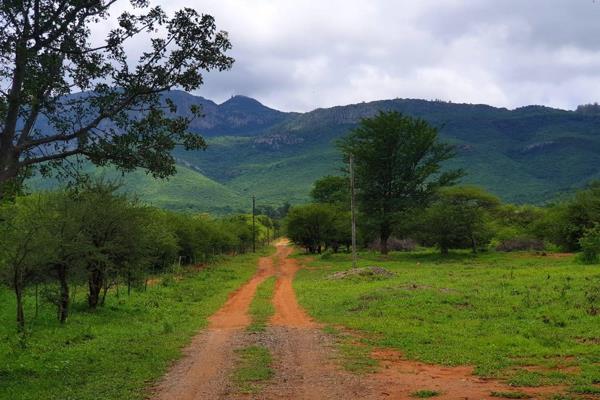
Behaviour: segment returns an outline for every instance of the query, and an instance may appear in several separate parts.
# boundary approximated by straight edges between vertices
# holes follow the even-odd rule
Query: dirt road
[[[404,360],[396,350],[381,350],[373,353],[373,357],[380,361],[381,367],[379,372],[365,375],[354,375],[343,370],[335,360],[335,348],[332,338],[321,329],[298,304],[292,285],[295,274],[300,267],[297,260],[288,257],[293,250],[286,241],[279,241],[275,256],[260,258],[258,271],[253,278],[234,293],[220,310],[210,318],[209,327],[194,338],[184,352],[184,357],[175,364],[155,389],[153,399],[160,400],[241,399],[299,399],[303,400],[332,399],[412,399],[411,394],[420,390],[435,390],[441,393],[436,399],[491,399],[491,392],[510,392],[516,390],[497,381],[481,379],[473,375],[471,367],[445,367]],[[258,394],[239,394],[229,380],[235,358],[234,350],[258,340],[269,349],[273,355],[275,375]],[[257,337],[244,330],[250,323],[248,310],[258,285],[272,274],[277,277],[273,300],[275,313],[266,332]],[[557,388],[518,389],[536,398],[543,398],[544,393],[555,393]]]

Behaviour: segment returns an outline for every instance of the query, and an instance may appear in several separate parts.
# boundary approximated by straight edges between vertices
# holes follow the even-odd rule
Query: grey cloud
[[[509,107],[536,104],[573,108],[578,104],[596,100],[600,89],[600,4],[591,0],[373,0],[368,2],[355,0],[198,0],[192,3],[187,0],[154,0],[170,10],[187,6],[214,15],[220,28],[229,31],[234,48],[231,54],[238,60],[231,71],[207,74],[205,84],[197,94],[222,102],[233,94],[246,94],[276,108],[301,111],[326,106],[394,97],[438,98],[460,102],[485,103]]]

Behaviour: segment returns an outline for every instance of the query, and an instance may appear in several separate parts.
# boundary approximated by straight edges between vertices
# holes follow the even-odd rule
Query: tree
[[[482,246],[488,243],[492,236],[491,230],[488,221],[491,212],[499,206],[500,202],[496,197],[479,188],[473,187],[454,187],[441,189],[437,198],[425,212],[421,221],[422,228],[426,241],[435,244],[439,247],[442,254],[447,254],[450,248],[471,248],[474,253]]]
[[[342,213],[333,206],[325,204],[309,204],[307,205],[293,207],[288,214],[285,221],[285,227],[289,238],[298,245],[305,248],[309,253],[321,253],[324,247],[333,247],[335,251],[339,245],[348,242],[350,233],[350,221],[347,213]]]
[[[587,187],[577,192],[572,198],[549,207],[545,216],[536,226],[536,230],[539,236],[546,238],[562,248],[566,251],[576,251],[580,249],[580,240],[588,229],[592,229],[596,224],[600,224],[600,182],[596,181],[587,185]]]
[[[325,176],[316,181],[310,193],[312,200],[317,203],[329,204],[342,206],[349,209],[350,197],[350,183],[346,177],[334,176]]]
[[[425,204],[438,188],[453,184],[463,173],[459,170],[448,170],[441,173],[441,163],[451,158],[454,154],[452,146],[438,142],[438,130],[421,119],[409,117],[396,112],[380,112],[376,117],[363,119],[358,127],[353,130],[338,143],[347,160],[351,154],[354,158],[359,207],[365,220],[377,231],[380,238],[382,254],[388,254],[387,241],[393,230],[393,226],[403,211]]]
[[[206,145],[201,137],[187,131],[190,120],[200,114],[194,106],[183,116],[175,117],[176,104],[161,95],[174,88],[181,88],[188,91],[196,89],[202,84],[204,71],[229,69],[234,61],[224,53],[231,48],[226,32],[217,31],[213,16],[199,14],[193,9],[185,8],[168,17],[160,7],[149,8],[147,0],[130,0],[132,10],[123,12],[117,19],[119,25],[109,32],[104,42],[93,45],[91,25],[107,19],[116,0],[83,0],[79,1],[45,0],[0,1],[0,147],[0,198],[12,190],[29,167],[40,166],[43,173],[48,173],[48,168],[74,156],[89,160],[96,165],[112,164],[122,171],[129,171],[140,166],[159,178],[175,173],[175,162],[170,152],[177,144],[189,149],[202,149]],[[138,47],[143,39],[148,39],[148,47],[135,62],[127,57],[125,47],[134,41]]]
[[[83,257],[87,274],[88,288],[88,307],[93,309],[102,304],[109,288],[119,274],[130,272],[132,268],[137,268],[147,260],[147,253],[149,249],[144,245],[143,214],[138,205],[130,200],[124,195],[116,194],[119,185],[100,181],[89,183],[74,194],[75,199],[81,210],[81,220],[80,232],[86,245],[86,252]]]
[[[40,273],[41,266],[48,254],[50,248],[49,243],[52,239],[43,228],[42,218],[45,207],[45,199],[41,196],[32,196],[30,197],[20,197],[12,204],[6,203],[0,206],[0,238],[0,270],[4,281],[14,290],[16,301],[16,319],[19,332],[24,334],[25,328],[25,316],[23,304],[24,293],[26,288]]]
[[[84,259],[90,250],[88,241],[81,233],[82,225],[84,216],[81,205],[74,201],[73,194],[67,190],[46,194],[47,201],[44,206],[40,218],[43,222],[43,228],[47,234],[46,246],[49,252],[43,261],[44,273],[48,278],[51,274],[59,283],[58,294],[54,300],[57,310],[58,319],[61,323],[65,323],[69,314],[70,295],[69,280],[75,274],[79,276],[83,275]]]

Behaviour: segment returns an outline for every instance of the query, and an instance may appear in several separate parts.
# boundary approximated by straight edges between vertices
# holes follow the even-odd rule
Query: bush
[[[406,239],[400,239],[393,237],[389,237],[387,246],[389,251],[411,251],[415,250],[417,246],[417,242],[410,238]],[[369,244],[368,249],[376,251],[381,251],[381,242],[379,238]]]
[[[311,253],[321,253],[323,249],[331,249],[336,253],[341,245],[349,245],[351,236],[350,229],[350,219],[348,213],[328,204],[310,204],[306,205],[293,207],[288,214],[285,221],[285,226],[288,237],[296,244],[304,248]]]
[[[518,237],[516,238],[502,240],[496,247],[496,250],[504,252],[519,251],[525,251],[530,250],[541,251],[545,249],[544,241],[538,239],[525,237]]]
[[[600,246],[600,224],[595,224],[593,227],[585,230],[582,237],[578,240],[582,251],[578,257],[581,262],[588,264],[596,264],[599,262]]]

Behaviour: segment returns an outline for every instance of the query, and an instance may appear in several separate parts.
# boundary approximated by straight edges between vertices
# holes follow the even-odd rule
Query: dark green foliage
[[[310,197],[314,202],[319,203],[336,205],[349,210],[350,204],[350,183],[347,177],[333,176],[325,176],[315,182],[313,188],[310,193]]]
[[[243,253],[252,248],[252,224],[250,215],[242,215],[219,219],[204,215],[186,215],[150,208],[117,192],[118,185],[101,181],[84,184],[73,189],[18,197],[11,203],[6,202],[0,208],[0,235],[0,276],[14,290],[17,302],[17,323],[22,332],[25,327],[25,318],[21,301],[25,290],[31,285],[40,283],[49,284],[44,296],[56,306],[59,320],[64,323],[69,315],[71,285],[86,282],[88,305],[91,310],[104,304],[109,289],[125,282],[128,295],[134,287],[144,287],[148,274],[165,271],[173,265],[206,263],[223,254]],[[273,223],[267,216],[258,216],[256,223],[256,242],[262,246],[273,238]]]
[[[575,251],[580,249],[580,240],[586,231],[591,228],[600,223],[600,182],[593,182],[584,189],[577,192],[572,198],[559,203],[550,207],[544,218],[536,227],[538,235],[546,238],[567,251]]]
[[[340,246],[344,245],[348,246],[350,241],[350,217],[349,212],[345,212],[340,210],[336,207],[326,204],[308,204],[308,205],[293,207],[288,214],[285,221],[285,227],[287,235],[293,242],[302,247],[311,253],[321,253],[323,249],[332,248],[336,253]]]
[[[376,117],[363,119],[358,127],[351,131],[352,132],[338,143],[348,162],[350,155],[354,157],[356,184],[358,191],[358,204],[363,216],[378,234],[381,242],[381,253],[387,253],[387,241],[393,231],[394,220],[402,213],[409,209],[426,204],[437,189],[454,183],[463,173],[458,170],[441,171],[441,163],[453,157],[454,153],[452,146],[438,142],[438,130],[429,124],[425,120],[406,116],[396,112],[380,112]]]
[[[197,89],[203,82],[203,71],[229,69],[234,61],[223,53],[232,48],[226,33],[217,30],[213,16],[200,14],[192,8],[179,9],[171,18],[159,7],[150,7],[146,1],[132,1],[131,7],[136,11],[124,11],[118,18],[118,26],[112,28],[100,46],[92,45],[90,26],[107,20],[115,2],[106,0],[86,2],[66,2],[54,0],[41,0],[34,3],[7,1],[0,3],[0,60],[0,80],[4,94],[0,99],[0,188],[5,190],[29,167],[38,165],[45,174],[54,165],[71,156],[80,155],[97,165],[113,164],[125,172],[141,166],[155,176],[165,177],[175,173],[175,160],[171,152],[177,144],[188,150],[205,148],[204,139],[188,130],[191,120],[199,116],[200,109],[194,104],[178,115],[176,103],[160,95],[174,88]],[[125,49],[134,41],[143,51],[137,62],[128,58]]]
[[[437,245],[444,255],[452,248],[471,248],[473,252],[487,245],[491,239],[493,234],[488,222],[491,213],[500,203],[496,197],[478,188],[472,187],[456,187],[440,190],[436,199],[428,209],[422,214],[422,218],[419,222],[421,231],[425,242]]]
[[[599,262],[600,248],[600,224],[595,224],[593,227],[585,230],[582,236],[579,240],[579,244],[581,248],[580,259],[583,262],[587,264],[595,264]]]

